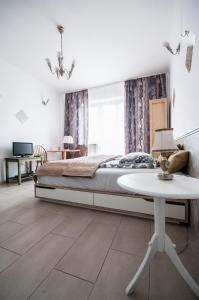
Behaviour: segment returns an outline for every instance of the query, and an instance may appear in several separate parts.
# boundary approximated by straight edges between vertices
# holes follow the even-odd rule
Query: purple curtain
[[[142,151],[149,153],[150,149],[150,139],[149,116],[149,103],[150,99],[157,99],[161,98],[166,97],[166,74],[161,74],[159,75],[153,76],[130,80],[125,82],[125,153],[133,152]]]
[[[88,143],[88,90],[85,90],[76,92],[72,93],[69,93],[65,94],[65,116],[64,131],[64,135],[69,135],[73,137],[74,141],[74,146],[76,147],[79,145],[83,145],[87,147]]]

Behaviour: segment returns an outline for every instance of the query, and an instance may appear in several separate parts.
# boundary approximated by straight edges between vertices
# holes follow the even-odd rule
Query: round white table
[[[175,246],[165,232],[165,205],[166,199],[199,199],[199,179],[180,175],[174,175],[174,180],[159,180],[156,174],[143,173],[141,174],[132,174],[119,177],[117,182],[121,187],[130,192],[150,196],[152,196],[154,200],[154,218],[155,228],[154,233],[148,245],[148,249],[144,258],[141,264],[133,278],[130,282],[126,289],[126,294],[129,295],[134,291],[136,284],[139,278],[149,264],[156,252],[166,252],[181,275],[190,287],[199,298],[199,286],[185,268],[177,254]]]

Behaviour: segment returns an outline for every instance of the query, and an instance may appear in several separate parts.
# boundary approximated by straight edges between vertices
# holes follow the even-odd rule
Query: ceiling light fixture
[[[68,80],[69,80],[72,74],[73,70],[75,66],[75,62],[73,59],[71,66],[69,70],[64,67],[63,62],[64,59],[63,54],[62,39],[62,35],[64,31],[64,27],[60,25],[58,25],[57,28],[61,36],[61,50],[57,52],[58,66],[59,67],[55,67],[53,71],[53,69],[49,58],[46,58],[46,62],[52,74],[56,74],[58,79],[61,77],[65,76],[67,79]]]

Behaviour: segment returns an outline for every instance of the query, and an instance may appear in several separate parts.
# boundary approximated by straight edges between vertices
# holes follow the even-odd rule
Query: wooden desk
[[[61,153],[61,157],[63,161],[64,160],[67,159],[67,155],[68,153],[73,154],[80,153],[80,150],[78,149],[73,150],[75,149],[62,149],[60,150],[48,150],[47,153]]]
[[[32,166],[32,162],[34,161],[38,161],[42,163],[42,158],[40,157],[11,157],[9,158],[5,158],[6,170],[6,183],[10,183],[9,182],[10,179],[14,179],[17,180],[19,185],[21,184],[22,178],[28,179],[27,178],[31,179],[33,175]],[[17,167],[18,173],[16,177],[10,177],[9,174],[9,162],[12,162],[17,163]],[[26,172],[25,174],[21,174],[21,164],[24,163],[24,162],[29,164],[29,169],[26,165]]]

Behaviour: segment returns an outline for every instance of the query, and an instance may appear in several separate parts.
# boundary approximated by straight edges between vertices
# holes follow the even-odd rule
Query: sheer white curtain
[[[116,84],[110,85],[89,90],[88,92],[89,96],[89,144],[97,144],[97,153],[102,154],[124,154],[124,83],[118,83]]]

